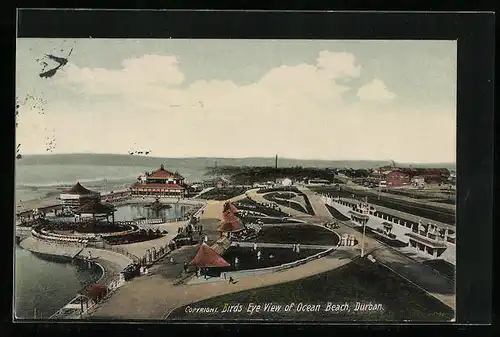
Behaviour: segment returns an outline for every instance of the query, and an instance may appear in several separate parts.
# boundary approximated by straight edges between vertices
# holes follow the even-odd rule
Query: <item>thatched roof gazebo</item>
[[[225,260],[216,252],[205,243],[202,243],[199,248],[195,256],[189,264],[194,265],[201,268],[214,268],[227,267],[231,265]]]
[[[240,219],[231,212],[229,211],[225,213],[224,213],[222,221],[221,219],[221,224],[218,229],[221,232],[227,233],[240,231],[244,229],[242,225],[242,223]]]
[[[112,224],[115,220],[114,217],[114,213],[116,210],[114,206],[110,204],[106,204],[96,200],[91,201],[86,203],[79,207],[74,210],[74,214],[76,214],[80,216],[85,215],[92,215],[94,219],[98,216],[102,216],[105,215],[108,223],[109,223],[109,216],[113,217],[112,218]]]
[[[88,189],[83,186],[78,182],[76,184],[69,189],[64,192],[64,194],[83,195],[99,195],[99,193]]]

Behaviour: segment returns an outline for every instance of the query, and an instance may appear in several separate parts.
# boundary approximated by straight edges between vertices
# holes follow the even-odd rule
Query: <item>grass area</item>
[[[237,196],[245,193],[246,192],[246,188],[240,187],[224,187],[222,188],[215,188],[206,192],[199,196],[200,199],[211,200],[225,200],[230,199]]]
[[[234,293],[216,297],[188,305],[192,308],[217,308],[217,312],[207,313],[193,312],[187,313],[186,307],[181,307],[173,311],[167,319],[178,320],[244,320],[255,319],[309,321],[399,321],[407,320],[423,322],[442,322],[450,321],[454,316],[454,311],[434,298],[417,288],[383,266],[377,263],[372,263],[366,259],[358,259],[337,269],[306,278],[277,285],[268,286]],[[347,303],[348,308],[342,311],[326,311],[328,302],[340,305]],[[357,302],[366,303],[371,302],[377,310],[355,310]],[[280,310],[273,312],[263,310],[265,303],[281,305]],[[315,311],[298,311],[299,303],[310,305],[315,305]],[[222,312],[226,304],[241,307],[242,311],[230,312]],[[261,304],[261,311],[252,313],[248,312],[251,304]],[[288,311],[284,309],[286,305],[294,303],[294,307]]]
[[[336,246],[339,240],[338,235],[322,227],[305,224],[288,224],[283,226],[263,227],[257,238],[257,242],[276,243],[286,243],[291,244],[295,243],[306,244],[329,245]]]
[[[326,207],[332,216],[337,219],[342,221],[346,221],[351,220],[346,216],[344,215],[339,211],[333,207],[329,205],[325,204]]]
[[[455,280],[455,269],[456,269],[454,265],[444,260],[440,259],[435,259],[437,260],[429,260],[424,262],[424,263],[440,273],[453,280]]]
[[[282,206],[290,208],[303,213],[307,213],[307,211],[305,207],[298,203],[294,201],[290,200],[287,201],[278,199],[271,193],[263,195],[263,198],[272,202],[274,202]]]
[[[225,251],[222,256],[224,259],[233,265],[235,258],[238,257],[239,263],[237,267],[231,266],[230,270],[243,270],[256,269],[270,267],[292,262],[322,252],[319,250],[303,249],[302,248],[298,254],[290,248],[274,248],[258,247],[258,250],[262,252],[262,257],[260,261],[257,260],[257,254],[252,247],[236,247],[232,246]]]
[[[334,197],[338,196],[348,198],[352,198],[353,193],[358,198],[362,198],[367,197],[369,203],[411,214],[421,217],[453,225],[455,224],[455,213],[451,210],[427,205],[425,206],[405,201],[390,199],[384,196],[379,199],[373,192],[361,191],[348,191],[344,190],[338,191],[333,188],[312,187],[311,190],[320,193],[332,195]]]
[[[289,215],[285,213],[276,209],[272,209],[256,202],[251,199],[247,198],[238,201],[233,204],[239,209],[259,212],[273,217],[286,217]]]

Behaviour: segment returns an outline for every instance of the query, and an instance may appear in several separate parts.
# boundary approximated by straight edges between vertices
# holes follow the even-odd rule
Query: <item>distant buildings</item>
[[[390,188],[403,187],[401,186],[408,185],[410,182],[410,175],[406,173],[396,170],[388,173],[386,176],[387,187]]]
[[[450,171],[445,168],[410,168],[388,167],[382,167],[374,171],[374,173],[384,177],[387,182],[387,188],[393,188],[400,187],[411,184],[418,186],[422,186],[425,184],[439,184],[448,182],[451,175]]]
[[[185,197],[187,186],[184,182],[184,178],[177,172],[173,173],[165,169],[163,163],[159,169],[151,173],[147,173],[139,177],[137,182],[131,186],[131,194],[137,196],[145,196],[166,197],[170,196],[177,197]]]

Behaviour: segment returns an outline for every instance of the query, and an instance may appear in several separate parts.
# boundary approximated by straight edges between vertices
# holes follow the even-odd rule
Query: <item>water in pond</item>
[[[16,319],[44,319],[48,318],[74,298],[79,291],[88,285],[95,282],[101,277],[102,273],[100,269],[96,265],[92,269],[77,266],[68,261],[56,258],[42,257],[16,246],[15,253],[15,278],[14,289],[15,299],[14,310]]]
[[[182,218],[191,207],[186,205],[176,204],[172,204],[168,207],[160,210],[156,210],[146,207],[143,205],[126,205],[117,207],[117,211],[115,213],[115,221],[129,221],[140,218],[156,219],[160,218],[166,220],[174,220],[180,218]]]

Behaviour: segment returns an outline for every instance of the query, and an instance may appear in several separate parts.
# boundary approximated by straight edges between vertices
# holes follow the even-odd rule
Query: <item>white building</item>
[[[284,178],[281,182],[281,185],[284,186],[291,186],[293,184],[292,180],[288,178]]]

